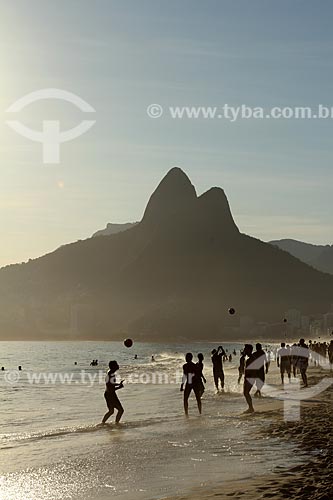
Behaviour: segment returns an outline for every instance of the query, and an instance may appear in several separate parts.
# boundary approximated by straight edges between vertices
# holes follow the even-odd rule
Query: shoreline
[[[308,400],[301,405],[301,419],[296,422],[285,422],[282,417],[282,408],[276,409],[276,405],[272,404],[271,411],[277,413],[275,421],[266,429],[262,431],[262,436],[268,439],[272,437],[280,439],[280,444],[293,441],[295,448],[305,460],[303,464],[281,470],[276,470],[271,473],[237,481],[231,480],[211,487],[204,485],[195,487],[189,493],[164,498],[164,500],[191,500],[240,499],[255,500],[260,499],[283,500],[329,500],[333,498],[333,387],[331,386],[313,400]],[[308,374],[310,387],[314,385],[327,375],[327,371],[313,367]]]

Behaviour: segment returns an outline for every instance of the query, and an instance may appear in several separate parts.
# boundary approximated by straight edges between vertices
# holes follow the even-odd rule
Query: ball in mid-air
[[[129,338],[124,340],[124,345],[128,348],[132,347],[133,343],[133,340]]]
[[[228,311],[230,315],[234,315],[236,311],[234,311],[236,310],[232,307],[228,309]]]

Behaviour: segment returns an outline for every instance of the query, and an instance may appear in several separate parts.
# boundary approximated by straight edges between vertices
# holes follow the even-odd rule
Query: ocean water
[[[0,365],[6,369],[0,372],[0,500],[117,499],[121,500],[162,498],[166,496],[189,491],[191,487],[212,484],[230,479],[242,479],[267,472],[299,462],[285,443],[282,447],[276,439],[264,439],[259,432],[274,416],[249,418],[242,415],[246,407],[237,379],[240,344],[223,344],[230,354],[235,349],[238,355],[225,364],[226,385],[224,394],[215,394],[209,353],[215,344],[197,344],[188,345],[135,343],[129,350],[119,342],[0,342]],[[182,397],[179,388],[184,354],[188,351],[205,354],[206,391],[203,398],[203,416],[198,415],[194,396],[190,401],[190,419],[183,416]],[[118,392],[125,410],[121,425],[109,424],[101,427],[100,422],[106,410],[103,394],[105,373],[110,359],[116,359],[120,366],[117,378],[125,380],[125,388]],[[270,375],[270,383],[278,383],[277,374]],[[89,366],[92,359],[99,359],[98,367]],[[16,371],[19,364],[23,367],[21,372]],[[153,354],[155,362],[150,361]]]

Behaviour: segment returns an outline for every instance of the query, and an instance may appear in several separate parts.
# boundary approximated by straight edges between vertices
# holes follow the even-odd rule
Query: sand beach
[[[312,400],[302,401],[301,410],[301,419],[296,422],[285,422],[283,418],[283,405],[279,402],[260,401],[256,403],[257,415],[252,418],[264,417],[265,412],[269,412],[270,416],[275,412],[275,420],[264,432],[265,438],[278,437],[283,447],[283,442],[294,443],[298,454],[304,458],[304,464],[293,467],[288,470],[279,471],[279,467],[271,474],[258,476],[237,481],[225,481],[220,485],[210,488],[206,485],[192,490],[190,494],[170,498],[167,500],[186,500],[245,499],[251,500],[266,499],[279,500],[283,499],[296,500],[330,500],[333,496],[333,429],[332,425],[333,413],[333,390],[332,386]],[[323,377],[327,377],[327,371],[312,367],[309,371],[309,385],[314,386]]]

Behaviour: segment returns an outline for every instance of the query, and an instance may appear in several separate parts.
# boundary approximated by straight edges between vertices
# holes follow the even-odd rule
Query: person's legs
[[[308,384],[306,372],[306,368],[304,367],[300,369],[301,373],[301,376],[305,387],[308,387]]]
[[[219,389],[218,384],[219,376],[218,378],[218,374],[215,369],[214,371],[213,369],[213,374],[214,382],[217,392]]]
[[[124,412],[124,410],[120,402],[120,400],[117,405],[118,406],[115,406],[118,411],[116,417],[115,422],[118,423],[119,423]]]
[[[199,386],[195,386],[193,387],[196,398],[198,408],[200,415],[202,412],[202,408],[201,397],[200,388]]]
[[[248,411],[249,412],[253,413],[254,411],[252,400],[250,393],[250,392],[252,388],[253,384],[248,381],[245,378],[244,383],[244,388],[243,393],[245,398],[248,405],[249,406]]]
[[[256,380],[256,384],[257,390],[255,394],[256,397],[261,397],[261,392],[262,388],[264,385],[264,379],[263,381],[261,377],[258,377]]]
[[[108,408],[108,412],[104,415],[102,422],[103,424],[111,417],[114,412],[114,408],[113,405],[105,393],[105,397],[104,395]]]
[[[188,416],[188,401],[192,388],[193,387],[188,384],[185,385],[184,394],[184,407],[185,415]]]
[[[113,415],[114,411],[115,410],[109,410],[104,416],[102,422],[103,424],[106,423],[107,420]]]
[[[219,377],[221,384],[221,388],[224,389],[224,380],[225,380],[224,376],[224,372],[222,372],[224,371],[220,372]]]
[[[280,371],[281,379],[281,383],[284,384],[284,371],[282,367],[281,367]]]
[[[201,381],[199,385],[199,388],[200,398],[202,397],[205,391],[205,387],[202,381]]]

